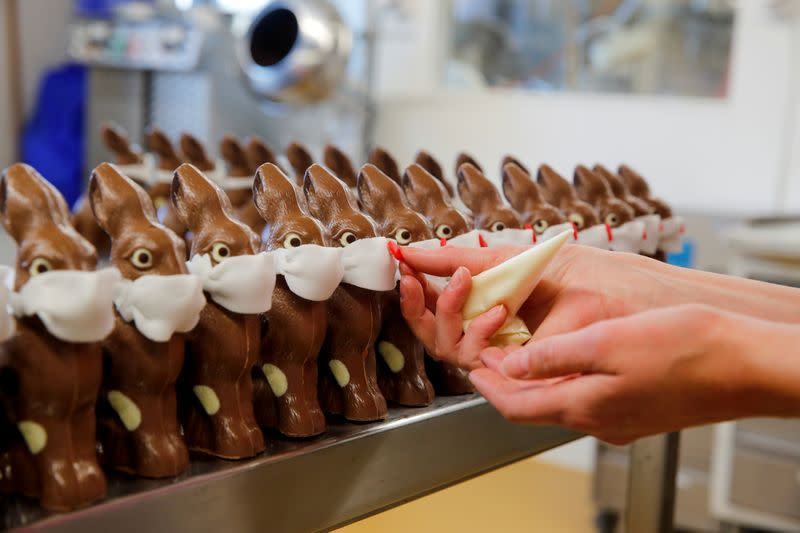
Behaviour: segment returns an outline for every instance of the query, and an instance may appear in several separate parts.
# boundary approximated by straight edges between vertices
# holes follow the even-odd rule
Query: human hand
[[[616,444],[624,444],[640,437],[697,425],[750,416],[797,416],[800,412],[800,328],[794,325],[777,324],[696,304],[647,311],[623,318],[601,321],[580,330],[533,341],[523,347],[508,349],[486,348],[480,356],[486,367],[472,371],[470,378],[477,390],[509,420],[521,423],[562,425]]]
[[[412,331],[423,343],[431,356],[468,369],[484,366],[478,357],[481,350],[489,345],[488,339],[502,326],[507,314],[496,308],[473,321],[465,334],[462,330],[461,310],[471,288],[471,277],[524,251],[525,247],[506,247],[475,249],[447,247],[436,250],[404,248],[400,287],[402,312]],[[534,339],[575,330],[597,321],[626,315],[655,305],[659,298],[653,294],[661,288],[647,266],[655,261],[627,254],[613,253],[575,245],[567,245],[562,248],[547,269],[542,280],[517,314],[534,334]],[[438,276],[453,276],[443,292],[426,281],[422,273]]]

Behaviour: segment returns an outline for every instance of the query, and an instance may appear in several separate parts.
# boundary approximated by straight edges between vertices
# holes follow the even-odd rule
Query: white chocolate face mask
[[[473,230],[467,233],[449,239],[446,243],[447,246],[452,246],[468,248],[481,248],[481,232],[478,230]]]
[[[632,253],[638,254],[642,250],[643,237],[645,230],[645,226],[644,222],[637,220],[633,220],[613,229],[613,239],[610,244],[610,250],[614,251]]]
[[[275,273],[283,275],[290,290],[295,294],[307,300],[314,301],[324,301],[330,299],[342,280],[344,273],[342,256],[343,248],[324,247],[312,244],[292,248],[280,248],[268,253],[274,257]]]
[[[518,229],[509,228],[496,232],[491,232],[487,231],[481,232],[487,245],[491,247],[507,245],[524,246],[532,246],[538,241],[532,229]]]
[[[645,225],[645,231],[640,252],[651,256],[657,252],[659,242],[660,216],[656,214],[637,217],[637,220],[642,221]]]
[[[610,229],[604,224],[599,224],[583,230],[578,233],[577,244],[608,250],[613,239],[613,231],[610,238],[609,233]]]
[[[155,170],[155,158],[153,154],[147,153],[142,156],[142,162],[137,164],[130,164],[126,165],[120,164],[114,164],[117,170],[124,175],[136,181],[150,185],[153,183]]]
[[[682,251],[682,236],[684,229],[684,220],[678,216],[675,216],[662,220],[662,230],[660,236],[658,248],[663,251],[669,253],[678,253]]]
[[[192,330],[198,324],[200,313],[206,304],[202,281],[198,276],[187,274],[178,275],[145,275],[133,281],[124,279],[117,285],[114,297],[114,303],[121,317],[128,322],[133,322],[141,334],[154,342],[167,342],[175,332],[185,333]]]
[[[271,307],[276,276],[273,255],[264,253],[253,255],[244,255],[229,257],[214,266],[209,254],[196,255],[186,264],[190,273],[199,277],[202,281],[203,290],[208,293],[212,300],[223,307],[235,313],[246,314],[258,314],[268,311]]]
[[[66,342],[84,343],[101,341],[114,330],[114,316],[112,302],[115,287],[121,278],[119,273],[114,267],[95,271],[54,270],[31,277],[19,291],[11,294],[10,302],[13,313],[16,317],[37,316],[51,335]]]
[[[544,242],[562,234],[566,231],[573,231],[574,228],[572,222],[566,222],[561,224],[560,224],[547,228],[542,234],[538,236],[537,241],[540,243]],[[575,241],[571,238],[570,240]]]
[[[395,288],[396,281],[397,263],[390,253],[388,247],[389,239],[382,237],[377,237],[358,240],[343,248],[342,262],[344,269],[342,282],[373,291],[389,291]]]

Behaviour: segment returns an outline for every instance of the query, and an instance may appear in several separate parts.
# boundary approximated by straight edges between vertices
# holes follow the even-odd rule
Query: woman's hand
[[[483,366],[478,356],[481,350],[489,345],[488,340],[503,324],[508,315],[503,308],[496,308],[474,320],[465,334],[462,329],[461,309],[466,301],[471,287],[471,276],[490,268],[525,250],[521,246],[477,249],[445,248],[437,250],[404,248],[400,287],[402,311],[412,331],[423,343],[431,356],[471,370]],[[660,297],[657,293],[663,287],[648,269],[655,261],[628,254],[613,253],[575,245],[567,245],[562,248],[547,270],[542,280],[517,315],[524,320],[536,339],[575,330],[600,320],[623,316],[655,306]],[[427,282],[421,273],[437,276],[453,276],[443,292]]]
[[[640,437],[685,427],[749,416],[800,416],[800,326],[772,323],[699,305],[687,305],[648,311],[623,318],[605,320],[579,330],[534,341],[525,346],[507,350],[488,348],[480,356],[486,367],[472,372],[470,378],[478,390],[508,419],[519,423],[556,424],[594,435],[612,443],[623,444]]]

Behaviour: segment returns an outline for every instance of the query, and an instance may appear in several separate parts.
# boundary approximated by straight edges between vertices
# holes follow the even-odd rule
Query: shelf
[[[247,532],[317,531],[330,529],[400,504],[499,467],[579,438],[579,434],[560,428],[519,426],[508,423],[483,399],[475,396],[437,398],[431,407],[419,409],[403,408],[391,409],[389,419],[381,423],[358,425],[334,421],[325,435],[311,440],[286,440],[270,434],[268,452],[253,460],[232,462],[194,457],[188,472],[173,480],[159,481],[110,476],[108,499],[92,507],[64,515],[48,515],[31,502],[15,499],[3,501],[4,528],[26,527],[49,532],[93,532],[190,531],[194,533],[228,531]]]

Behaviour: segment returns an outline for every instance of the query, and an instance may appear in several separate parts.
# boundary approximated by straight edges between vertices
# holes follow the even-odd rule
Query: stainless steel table
[[[227,531],[248,532],[316,531],[330,529],[381,511],[499,467],[579,438],[579,434],[560,428],[515,426],[506,421],[478,396],[438,398],[432,406],[423,409],[393,408],[387,421],[363,425],[333,423],[325,435],[316,439],[291,441],[270,434],[269,451],[255,459],[239,462],[193,458],[189,471],[176,479],[159,481],[110,476],[108,499],[88,509],[61,515],[47,515],[31,502],[14,499],[3,502],[4,528],[24,527],[51,532],[93,532],[190,531],[194,533]]]

